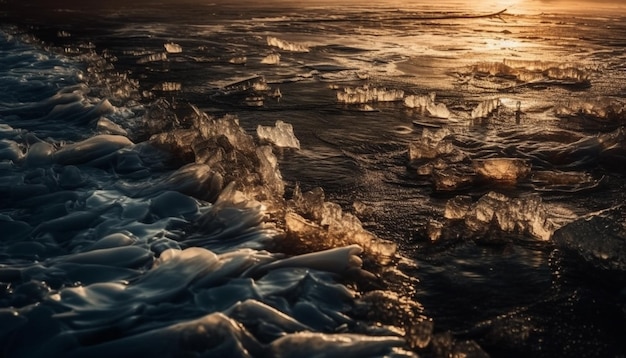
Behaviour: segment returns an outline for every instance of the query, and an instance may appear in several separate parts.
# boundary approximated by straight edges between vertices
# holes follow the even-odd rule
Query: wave
[[[4,77],[23,98],[5,96],[1,107],[3,180],[11,184],[0,187],[3,197],[0,226],[9,239],[0,241],[0,276],[8,285],[0,299],[3,325],[0,336],[5,356],[104,356],[154,353],[164,357],[188,354],[243,356],[292,356],[313,350],[323,355],[414,356],[410,349],[428,344],[433,326],[427,318],[401,320],[397,317],[422,309],[382,290],[363,295],[339,282],[348,279],[375,280],[375,275],[363,268],[362,255],[382,266],[395,258],[396,246],[364,230],[358,218],[325,199],[321,189],[303,193],[296,189],[289,201],[284,199],[285,187],[272,146],[260,144],[261,139],[275,144],[298,143],[290,126],[279,122],[275,129],[260,128],[259,140],[246,133],[232,114],[215,119],[191,105],[179,107],[160,99],[146,107],[132,102],[133,83],[113,82],[126,90],[111,98],[116,104],[101,98],[116,90],[104,85],[105,71],[82,72],[84,57],[78,62],[45,52],[3,33],[2,53],[21,53],[19,61],[3,55]],[[359,314],[359,308],[377,301],[383,296],[397,311],[388,321],[389,329],[373,325],[386,312]],[[49,74],[38,91],[32,91],[31,75]],[[27,80],[19,81],[7,70],[18,68]]]

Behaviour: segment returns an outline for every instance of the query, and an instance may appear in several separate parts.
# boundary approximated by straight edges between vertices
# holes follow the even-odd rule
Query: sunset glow
[[[291,357],[446,358],[450,357],[537,358],[626,357],[626,10],[622,0],[61,0],[0,0],[0,350],[3,358],[132,357]]]

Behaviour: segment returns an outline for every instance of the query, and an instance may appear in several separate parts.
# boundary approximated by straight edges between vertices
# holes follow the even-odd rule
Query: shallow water
[[[2,14],[0,92],[1,221],[4,234],[0,242],[0,336],[4,357],[123,355],[288,356],[318,354],[322,356],[620,356],[625,354],[626,312],[625,130],[624,125],[626,11],[606,2],[583,14],[575,7],[492,3],[477,7],[453,1],[430,7],[418,4],[313,4],[304,7],[286,3],[236,5],[165,3],[144,5],[10,4]]]

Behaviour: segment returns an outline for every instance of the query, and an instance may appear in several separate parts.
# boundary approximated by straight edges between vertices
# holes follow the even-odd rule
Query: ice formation
[[[171,42],[169,42],[164,44],[164,47],[167,53],[175,54],[184,52],[181,45]]]
[[[624,103],[606,98],[600,98],[593,100],[570,100],[566,103],[560,104],[555,107],[555,115],[558,117],[568,117],[583,116],[599,120],[620,123],[626,120],[626,106]]]
[[[436,94],[431,92],[428,96],[424,95],[409,95],[404,98],[404,103],[406,107],[419,109],[422,113],[428,116],[436,118],[440,118],[444,119],[450,117],[450,112],[446,106],[446,105],[442,103],[436,104],[435,101]]]
[[[530,173],[531,168],[529,163],[525,160],[517,158],[489,158],[487,159],[481,159],[473,160],[472,162],[474,170],[481,176],[487,179],[502,181],[515,182],[528,176]]]
[[[160,53],[156,53],[147,55],[138,59],[137,62],[139,64],[145,64],[150,62],[154,62],[163,61],[167,60],[167,54],[166,52],[162,52]]]
[[[501,101],[497,98],[481,101],[471,112],[471,118],[474,119],[485,118],[493,114],[501,105]]]
[[[506,59],[502,62],[481,62],[459,72],[459,75],[463,78],[469,78],[462,83],[469,83],[474,86],[481,88],[496,89],[508,89],[525,85],[562,85],[580,87],[586,87],[590,86],[591,76],[592,70],[582,66],[574,64],[552,62],[536,61],[529,61],[513,59]]]
[[[446,128],[435,130],[434,131],[424,127],[421,136],[418,140],[414,141],[409,144],[409,160],[412,161],[423,159],[433,159],[439,156],[451,153],[454,148],[451,142],[445,139],[453,133],[450,130]]]
[[[268,45],[271,46],[276,47],[282,50],[293,52],[309,52],[310,50],[306,45],[302,44],[285,41],[272,36],[268,36],[266,40]]]
[[[337,101],[338,103],[349,104],[363,104],[373,102],[393,102],[402,101],[404,98],[404,91],[402,90],[381,88],[371,88],[366,85],[361,87],[344,87],[343,90],[336,91]]]
[[[466,197],[452,198],[446,205],[445,216],[450,219],[458,220],[462,219],[468,231],[473,235],[482,236],[488,234],[494,227],[504,232],[522,234],[527,234],[540,240],[546,241],[550,239],[556,227],[550,219],[546,208],[537,194],[525,197],[513,198],[494,192],[489,192],[483,196],[470,206]]]
[[[151,138],[151,143],[158,146],[163,147],[187,160],[193,159],[199,164],[205,164],[211,167],[211,171],[219,174],[226,183],[235,182],[238,189],[243,191],[253,198],[264,199],[281,198],[284,191],[284,184],[278,168],[277,161],[270,148],[257,147],[252,137],[239,126],[238,119],[232,116],[227,116],[217,119],[208,116],[192,106],[192,112],[185,121],[193,124],[190,128],[162,133]]]
[[[265,91],[270,90],[264,76],[253,76],[248,78],[247,78],[233,82],[228,84],[223,87],[225,93],[231,94],[234,93],[238,93],[250,91]]]
[[[285,216],[285,222],[288,235],[290,239],[290,244],[298,243],[297,246],[318,250],[341,246],[356,244],[363,248],[367,254],[378,262],[385,263],[392,259],[396,251],[396,243],[381,239],[363,228],[359,219],[351,213],[344,213],[338,204],[325,201],[323,189],[319,188],[302,194],[297,187],[288,205],[290,209]]]
[[[152,89],[153,90],[168,92],[179,91],[182,89],[182,84],[179,82],[164,82],[154,86]]]
[[[293,126],[280,120],[277,120],[274,127],[257,125],[257,135],[261,140],[269,142],[278,147],[280,147],[300,149],[300,143],[293,131]]]

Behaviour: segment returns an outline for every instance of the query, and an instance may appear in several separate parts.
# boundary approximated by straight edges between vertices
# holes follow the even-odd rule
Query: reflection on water
[[[595,2],[592,13],[571,2],[541,1],[410,3],[315,3],[220,4],[152,3],[148,6],[108,3],[95,11],[67,1],[62,11],[33,11],[40,4],[9,4],[0,41],[0,165],[2,169],[0,227],[7,234],[0,242],[0,343],[8,357],[122,355],[288,356],[318,354],[322,356],[618,356],[624,354],[624,247],[625,82],[623,42],[626,37],[623,4]]]

